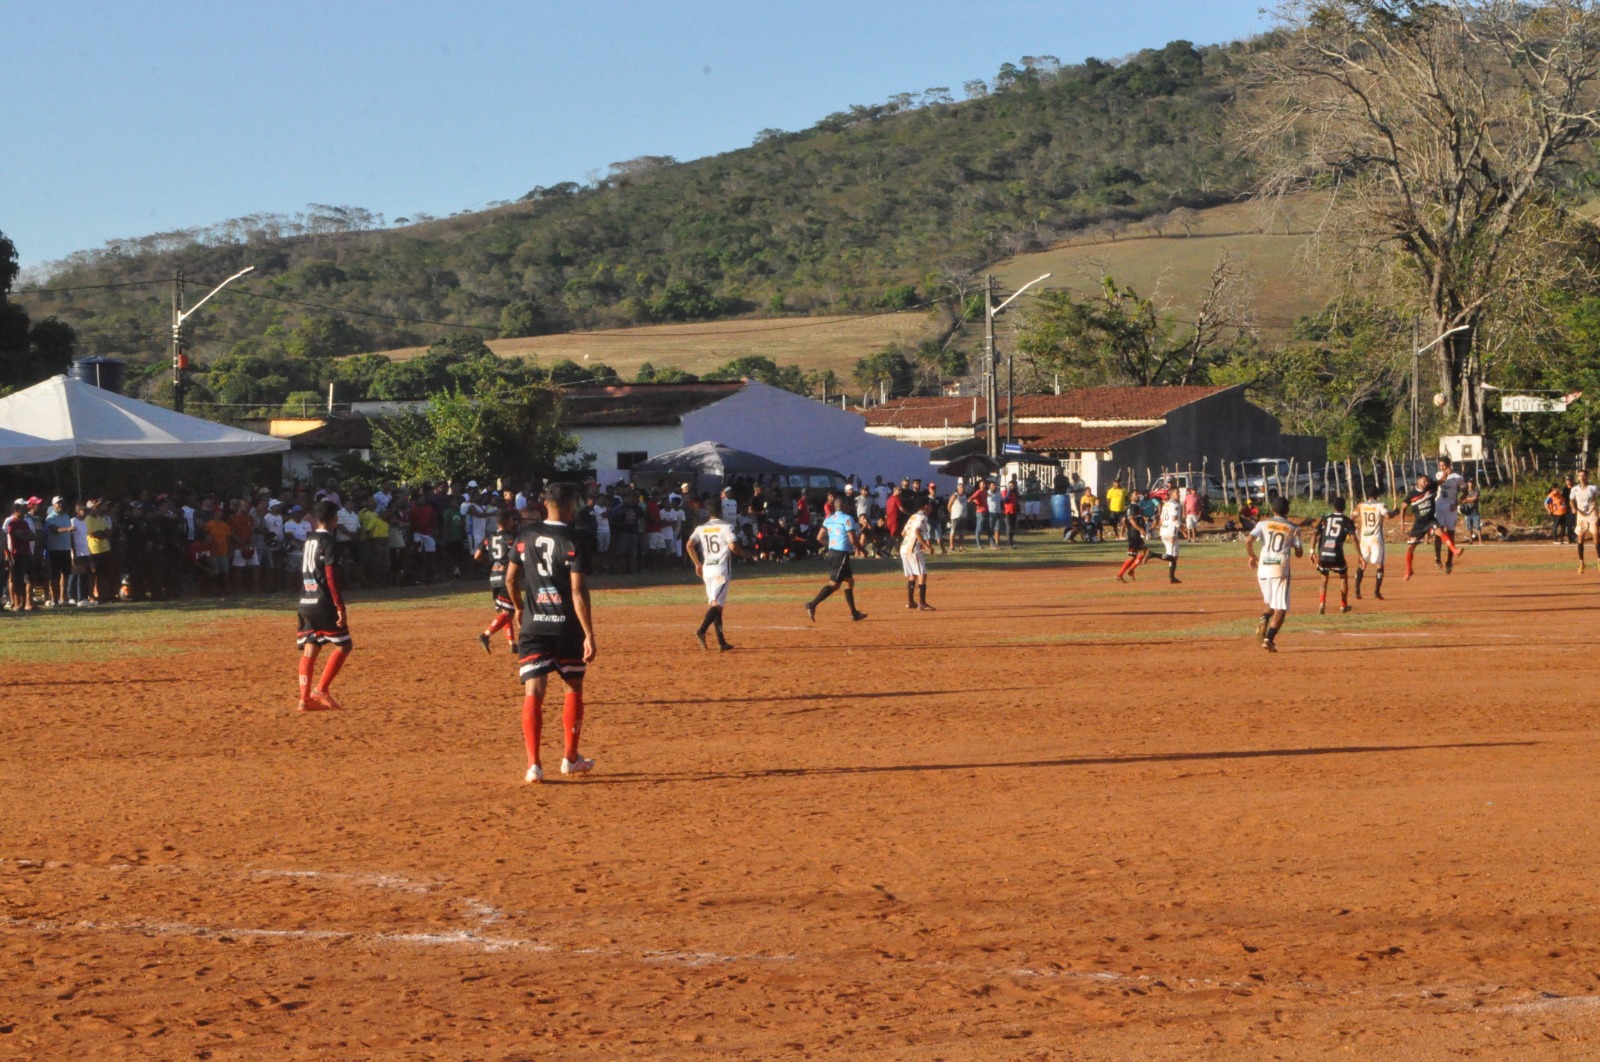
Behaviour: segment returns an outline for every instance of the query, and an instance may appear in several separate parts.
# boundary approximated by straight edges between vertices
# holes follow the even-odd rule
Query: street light
[[[1051,277],[1053,273],[1047,273],[1023,285],[1008,298],[997,306],[993,304],[995,289],[995,278],[991,275],[986,277],[985,299],[986,321],[986,352],[985,373],[987,382],[988,446],[988,456],[992,459],[997,459],[999,455],[997,427],[998,415],[997,379],[998,360],[995,347],[994,320],[1002,311],[1031,287]],[[1008,361],[1008,442],[1011,434],[1010,428],[1014,419],[1011,409],[1014,400],[1013,387],[1014,373]]]
[[[1444,332],[1425,346],[1419,346],[1418,322],[1414,320],[1413,361],[1410,420],[1411,461],[1420,461],[1420,432],[1419,387],[1418,383],[1420,356],[1453,335],[1470,330],[1470,325],[1461,325]]]
[[[184,286],[183,272],[177,273],[174,280],[172,323],[172,364],[174,389],[173,407],[176,412],[183,412],[185,384],[183,374],[189,367],[184,345],[183,327],[188,318],[225,287],[254,270],[255,266],[248,266],[218,285],[192,307],[186,310],[182,307]]]

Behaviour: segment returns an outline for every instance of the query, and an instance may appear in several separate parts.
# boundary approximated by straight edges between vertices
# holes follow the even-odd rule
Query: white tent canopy
[[[45,463],[71,456],[72,448],[67,442],[46,440],[0,427],[0,466],[12,466]]]
[[[0,429],[35,437],[33,441],[61,446],[63,451],[37,460],[73,457],[124,459],[175,459],[237,457],[288,451],[290,442],[179,413],[146,402],[122,396],[65,376],[57,376],[0,400]],[[0,452],[6,443],[0,435]]]

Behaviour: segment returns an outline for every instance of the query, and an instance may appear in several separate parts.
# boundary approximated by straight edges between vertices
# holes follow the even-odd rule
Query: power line
[[[114,289],[172,283],[170,278],[99,284],[95,284],[60,287],[47,287],[20,289],[13,290],[10,294],[51,294],[90,290]]]
[[[290,304],[337,313],[345,313],[405,323],[434,325],[442,327],[464,329],[498,333],[498,327],[413,318],[354,308],[331,306],[257,292],[246,288],[235,286],[224,289],[222,294],[244,295],[253,298]]]

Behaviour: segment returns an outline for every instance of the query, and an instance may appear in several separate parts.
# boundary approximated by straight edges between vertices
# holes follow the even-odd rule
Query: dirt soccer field
[[[0,725],[0,1057],[511,1059],[551,1056],[1082,1059],[1593,1057],[1600,1011],[1600,939],[1595,832],[1600,753],[1591,647],[1600,635],[1600,579],[1548,545],[1474,547],[1451,578],[1426,566],[1350,616],[1317,619],[1312,581],[1302,580],[1275,658],[1249,637],[1258,608],[1240,544],[1194,549],[1175,587],[1154,562],[1132,588],[1113,583],[1117,547],[1051,547],[1039,539],[1014,555],[933,560],[929,614],[907,614],[899,572],[880,562],[857,592],[870,618],[853,626],[835,597],[810,626],[800,605],[821,581],[817,564],[779,566],[736,580],[727,618],[733,654],[702,654],[690,635],[702,609],[694,585],[597,593],[601,657],[591,671],[585,749],[599,764],[589,779],[524,786],[517,689],[503,645],[487,658],[476,644],[488,594],[351,604],[357,649],[338,686],[346,712],[294,713],[293,612],[132,609],[0,619],[5,679]],[[547,767],[559,760],[559,722],[546,725]]]

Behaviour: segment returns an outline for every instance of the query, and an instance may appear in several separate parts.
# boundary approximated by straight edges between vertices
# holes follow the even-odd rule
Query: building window
[[[647,451],[625,451],[617,453],[616,462],[616,468],[620,471],[630,471],[635,465],[645,462],[648,457]]]

